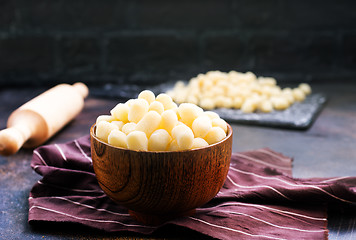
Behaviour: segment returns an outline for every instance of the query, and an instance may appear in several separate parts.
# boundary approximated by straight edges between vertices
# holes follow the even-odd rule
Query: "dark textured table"
[[[356,176],[356,84],[325,84],[311,86],[326,95],[329,100],[312,126],[307,130],[295,130],[252,126],[248,125],[232,124],[234,131],[233,151],[242,151],[255,149],[263,147],[267,147],[294,158],[293,175],[300,178],[346,176]],[[43,224],[36,226],[31,226],[27,223],[29,190],[40,177],[31,169],[30,165],[32,154],[32,150],[21,149],[17,154],[7,157],[0,156],[0,239],[124,239],[204,239],[205,237],[197,233],[185,229],[173,228],[162,229],[153,236],[149,237],[128,233],[109,234],[75,225],[67,224]],[[79,137],[89,133],[89,128],[98,115],[108,113],[118,102],[114,99],[101,99],[90,96],[85,103],[85,107],[78,117],[47,142],[47,144],[65,142]],[[5,128],[7,119],[10,113],[24,103],[40,93],[45,89],[35,88],[37,89],[0,89],[0,129]],[[329,239],[356,239],[356,213],[348,210],[329,211]]]

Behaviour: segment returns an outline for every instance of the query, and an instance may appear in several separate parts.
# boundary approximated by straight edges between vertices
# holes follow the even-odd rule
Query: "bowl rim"
[[[94,131],[95,127],[96,127],[96,123],[95,123],[91,126],[90,131],[90,136],[100,143],[112,148],[128,151],[140,153],[153,153],[158,154],[177,153],[196,151],[200,151],[199,150],[211,148],[222,143],[222,142],[226,141],[230,138],[232,138],[233,132],[232,128],[227,122],[227,133],[226,137],[221,140],[220,141],[210,145],[203,147],[192,149],[181,150],[175,151],[154,151],[134,150],[130,149],[114,146],[112,145],[103,141],[97,137]]]

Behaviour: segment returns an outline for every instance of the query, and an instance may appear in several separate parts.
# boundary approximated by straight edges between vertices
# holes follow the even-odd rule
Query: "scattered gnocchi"
[[[227,73],[218,71],[210,71],[205,74],[201,74],[191,79],[187,85],[183,81],[178,81],[172,90],[166,93],[177,103],[189,102],[198,105],[206,110],[211,110],[217,108],[228,108],[241,109],[242,112],[247,113],[258,111],[266,113],[276,110],[285,110],[297,101],[301,102],[313,91],[308,83],[301,83],[297,88],[287,88],[281,89],[274,78],[268,77],[256,77],[255,73],[249,72],[243,73],[232,71]]]
[[[146,151],[175,151],[200,148],[219,142],[227,136],[227,124],[217,113],[210,111],[205,111],[200,107],[192,103],[182,103],[178,106],[168,94],[162,93],[157,96],[152,92],[148,90],[144,90],[139,94],[137,99],[131,99],[124,103],[119,103],[110,111],[110,115],[101,115],[96,118],[96,136],[103,141],[114,146],[133,150]]]

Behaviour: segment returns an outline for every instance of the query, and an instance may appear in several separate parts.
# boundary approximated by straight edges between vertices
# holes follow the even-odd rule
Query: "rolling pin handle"
[[[15,153],[22,147],[23,143],[27,141],[29,137],[29,133],[27,131],[23,132],[21,128],[11,127],[0,131],[0,155],[8,156],[13,154]]]
[[[87,97],[89,92],[88,88],[85,84],[81,82],[76,82],[78,83],[74,83],[73,86],[76,90],[83,98],[83,99]]]

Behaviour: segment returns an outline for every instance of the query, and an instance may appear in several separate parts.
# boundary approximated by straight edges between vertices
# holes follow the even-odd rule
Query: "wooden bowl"
[[[108,196],[117,203],[128,208],[131,216],[135,217],[138,221],[151,225],[157,225],[176,217],[193,215],[196,208],[201,206],[208,202],[218,193],[226,178],[229,168],[232,149],[232,127],[228,125],[227,137],[220,142],[201,148],[192,150],[159,152],[147,151],[136,151],[112,146],[98,139],[95,135],[95,124],[90,128],[91,144],[91,151],[94,169],[99,185]]]

